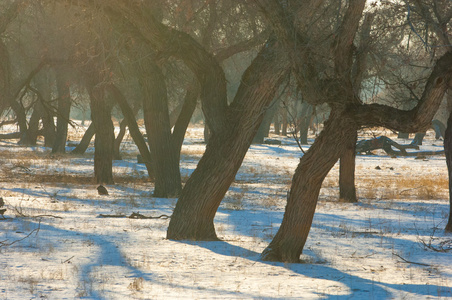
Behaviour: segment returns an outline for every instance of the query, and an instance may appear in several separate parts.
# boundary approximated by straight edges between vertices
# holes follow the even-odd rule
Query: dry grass
[[[406,177],[390,178],[391,177],[372,178],[360,179],[359,182],[360,187],[358,189],[361,197],[372,199],[380,198],[385,199],[391,199],[410,198],[426,200],[441,199],[445,197],[448,189],[448,178],[443,176],[429,176],[425,175],[422,177],[410,178]]]

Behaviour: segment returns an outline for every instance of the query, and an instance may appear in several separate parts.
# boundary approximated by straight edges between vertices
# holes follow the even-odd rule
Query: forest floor
[[[109,196],[99,196],[93,181],[93,150],[91,146],[85,155],[53,155],[45,147],[19,147],[16,140],[0,141],[0,195],[6,203],[5,219],[0,219],[0,299],[232,299],[444,299],[452,297],[452,250],[452,235],[443,234],[449,212],[447,170],[444,156],[391,158],[379,150],[373,155],[357,156],[356,177],[359,203],[351,204],[338,201],[338,165],[334,167],[324,182],[312,228],[302,256],[303,264],[286,264],[259,261],[259,255],[271,240],[281,223],[292,175],[302,154],[292,138],[271,137],[282,141],[282,145],[252,145],[234,182],[216,214],[215,227],[222,242],[205,242],[173,241],[165,239],[169,219],[102,218],[100,214],[119,214],[127,216],[135,212],[148,216],[171,215],[177,199],[152,198],[153,184],[148,179],[144,165],[136,163],[137,150],[128,136],[122,146],[123,160],[114,162],[115,185],[107,186]],[[182,153],[181,170],[185,181],[194,169],[204,150],[201,128],[192,127],[187,134]],[[434,141],[434,134],[429,131],[421,150],[442,150],[442,141]],[[84,130],[72,131],[70,138],[77,141]],[[405,145],[411,140],[394,140]]]

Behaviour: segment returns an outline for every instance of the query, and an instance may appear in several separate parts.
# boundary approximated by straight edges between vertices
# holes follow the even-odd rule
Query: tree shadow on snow
[[[320,297],[327,299],[348,299],[352,298],[361,299],[383,299],[395,297],[398,298],[404,293],[409,293],[422,296],[443,297],[452,297],[452,290],[449,286],[417,284],[394,284],[371,280],[343,272],[325,264],[307,263],[293,264],[273,262],[269,262],[260,260],[260,253],[223,241],[213,242],[205,242],[179,241],[179,242],[202,247],[219,255],[228,256],[238,256],[256,262],[250,268],[257,263],[280,267],[293,272],[296,274],[312,278],[338,282],[348,287],[349,292],[343,295],[331,294],[327,291],[313,292]],[[304,255],[314,255],[311,250],[306,250]],[[394,289],[396,292],[389,290]]]

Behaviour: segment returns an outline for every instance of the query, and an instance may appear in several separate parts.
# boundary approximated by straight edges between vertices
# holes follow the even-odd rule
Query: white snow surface
[[[412,157],[389,158],[384,152],[376,151],[374,155],[357,155],[356,182],[360,202],[353,204],[338,201],[338,164],[334,167],[324,182],[311,231],[303,252],[301,265],[260,261],[260,255],[277,231],[283,218],[286,199],[292,176],[302,154],[292,138],[271,137],[282,141],[282,145],[252,145],[215,218],[215,227],[221,242],[172,241],[165,238],[169,219],[101,218],[100,214],[130,214],[135,211],[147,216],[171,215],[177,199],[152,198],[153,183],[148,180],[144,165],[136,163],[137,150],[128,134],[122,146],[123,160],[113,162],[117,184],[108,186],[109,196],[98,196],[95,184],[89,179],[93,177],[93,146],[83,155],[52,155],[47,147],[19,147],[16,140],[0,140],[0,195],[6,202],[6,219],[0,219],[0,299],[314,299],[448,299],[452,297],[452,252],[434,251],[451,247],[452,236],[443,233],[449,210],[446,163],[443,155],[416,159]],[[194,169],[204,150],[201,128],[189,128],[182,151],[181,172],[185,180]],[[421,150],[442,150],[442,141],[434,141],[434,133],[428,132]],[[80,131],[72,134],[71,140],[79,140]],[[395,140],[405,145],[411,140]]]

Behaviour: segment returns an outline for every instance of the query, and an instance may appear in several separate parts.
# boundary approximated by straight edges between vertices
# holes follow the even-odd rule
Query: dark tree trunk
[[[311,147],[301,159],[293,177],[292,184],[283,220],[280,228],[272,241],[262,254],[262,260],[289,262],[294,263],[298,262],[310,230],[321,186],[324,179],[330,170],[347,149],[347,145],[355,138],[357,128],[352,118],[344,112],[333,110],[330,115],[329,119],[325,122],[325,127]],[[335,144],[335,148],[330,146]],[[345,144],[344,141],[350,141]]]
[[[227,126],[220,132],[214,132],[210,138],[204,154],[194,172],[187,182],[180,196],[172,216],[167,233],[168,239],[184,240],[217,240],[213,221],[217,210],[226,192],[233,181],[243,159],[262,120],[265,109],[272,101],[276,91],[284,77],[284,71],[287,67],[287,63],[281,62],[274,44],[268,42],[244,74],[239,88],[233,102],[227,112]]]
[[[22,138],[21,140],[21,144],[24,145],[32,146],[36,145],[39,131],[39,122],[41,118],[42,113],[42,109],[39,102],[36,102],[33,108],[33,112],[31,116],[28,124],[28,128],[25,134]]]
[[[52,153],[65,153],[66,141],[67,141],[68,127],[70,116],[71,102],[70,87],[70,83],[67,74],[65,74],[63,70],[56,70],[56,82],[58,94],[57,122],[56,131],[56,135],[54,143],[52,150]]]
[[[270,105],[267,109],[265,113],[264,118],[253,140],[253,144],[260,144],[264,143],[264,137],[268,137],[272,120],[279,106],[279,99],[275,99]]]
[[[407,133],[399,132],[398,134],[398,138],[403,139],[409,139],[409,133]]]
[[[276,115],[274,117],[274,132],[276,135],[280,135],[281,126],[280,117],[280,113],[281,115],[280,110],[281,110],[278,106],[278,111]]]
[[[158,66],[149,60],[145,65],[140,65],[140,81],[143,91],[143,110],[146,129],[148,136],[148,142],[154,169],[155,183],[154,196],[164,198],[177,197],[182,189],[178,156],[175,150],[175,146],[172,141],[167,98],[167,91],[164,76]]]
[[[450,114],[447,122],[447,126],[445,131],[444,142],[444,147],[449,178],[449,215],[448,222],[445,228],[445,231],[450,232],[452,232],[452,114]]]
[[[288,114],[287,109],[288,109],[287,107],[283,109],[282,114],[282,124],[281,135],[283,136],[287,136],[288,120]]]
[[[41,114],[43,128],[44,142],[45,147],[52,147],[54,144],[56,136],[56,129],[54,121],[54,117],[53,108],[49,102],[51,99],[51,90],[50,83],[48,77],[46,73],[38,75],[35,79],[36,86],[39,93],[38,97],[40,97],[40,106],[42,109],[42,116]]]
[[[98,85],[90,84],[88,88],[90,96],[91,114],[91,118],[94,125],[95,133],[95,140],[94,144],[95,148],[94,159],[94,175],[98,184],[114,184],[112,169],[114,138],[114,127],[111,118],[111,107],[107,102],[103,85]]]
[[[94,123],[91,123],[90,125],[85,132],[79,144],[73,149],[71,153],[76,154],[84,154],[89,146],[90,143],[95,133],[95,130]]]
[[[423,144],[423,140],[426,134],[425,132],[421,133],[416,133],[414,138],[412,142],[410,143],[415,146],[419,146]]]
[[[114,142],[114,156],[113,154],[114,160],[122,160],[122,158],[120,152],[120,146],[125,135],[127,126],[127,123],[125,119],[123,119],[120,123],[120,130]]]
[[[299,120],[299,125],[298,127],[300,131],[300,143],[304,145],[308,145],[308,134],[309,128],[313,118],[313,106],[307,103],[303,103],[301,112]]]
[[[346,144],[346,148],[342,156],[340,157],[339,184],[340,193],[339,197],[342,201],[352,203],[357,202],[356,190],[355,183],[355,161],[356,153],[355,151],[357,139],[357,132],[349,141],[342,141]]]
[[[141,156],[142,156],[150,178],[154,178],[154,174],[152,166],[152,160],[150,152],[145,140],[142,134],[139,129],[138,125],[135,118],[135,113],[128,103],[126,99],[122,93],[117,87],[113,85],[109,85],[108,88],[109,93],[110,93],[120,107],[126,121],[127,121],[130,134],[132,138],[137,146]]]

